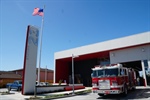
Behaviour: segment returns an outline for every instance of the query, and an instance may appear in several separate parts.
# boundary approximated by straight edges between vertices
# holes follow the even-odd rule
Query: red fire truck
[[[135,89],[136,83],[136,76],[135,71],[131,68],[127,68],[122,66],[122,64],[110,64],[112,65],[103,66],[97,65],[99,66],[95,66],[95,68],[92,68],[93,72],[91,76],[92,76],[92,89],[93,93],[98,93],[99,96],[103,96],[107,94],[122,94],[127,95],[128,91],[128,90]]]

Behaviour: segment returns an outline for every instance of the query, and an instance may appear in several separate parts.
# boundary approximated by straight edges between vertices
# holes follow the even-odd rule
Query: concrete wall
[[[128,62],[142,60],[146,60],[150,59],[150,44],[147,45],[146,45],[135,47],[129,48],[118,50],[110,51],[110,61],[113,65],[113,63]]]
[[[59,91],[63,91],[65,86],[47,86],[43,87],[37,87],[37,93],[43,93],[50,92]],[[30,93],[33,94],[33,93],[34,92]]]

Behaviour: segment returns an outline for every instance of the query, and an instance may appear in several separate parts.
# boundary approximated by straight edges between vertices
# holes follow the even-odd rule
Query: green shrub
[[[59,80],[59,84],[60,86],[63,80]]]

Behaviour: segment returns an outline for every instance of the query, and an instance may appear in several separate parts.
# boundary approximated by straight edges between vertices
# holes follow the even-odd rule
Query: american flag
[[[34,10],[32,14],[33,16],[37,15],[42,16],[44,15],[43,10],[44,9],[38,8],[34,8]]]

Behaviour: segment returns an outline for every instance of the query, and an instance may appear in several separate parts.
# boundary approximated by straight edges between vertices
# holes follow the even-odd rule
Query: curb
[[[76,91],[74,95],[71,94],[73,93],[63,93],[50,95],[45,96],[44,98],[39,96],[40,97],[36,96],[38,97],[32,97],[24,99],[27,100],[45,100],[58,99],[62,98],[71,97],[79,95],[84,95],[85,94],[92,93],[92,91],[90,90],[86,90],[82,91]]]

